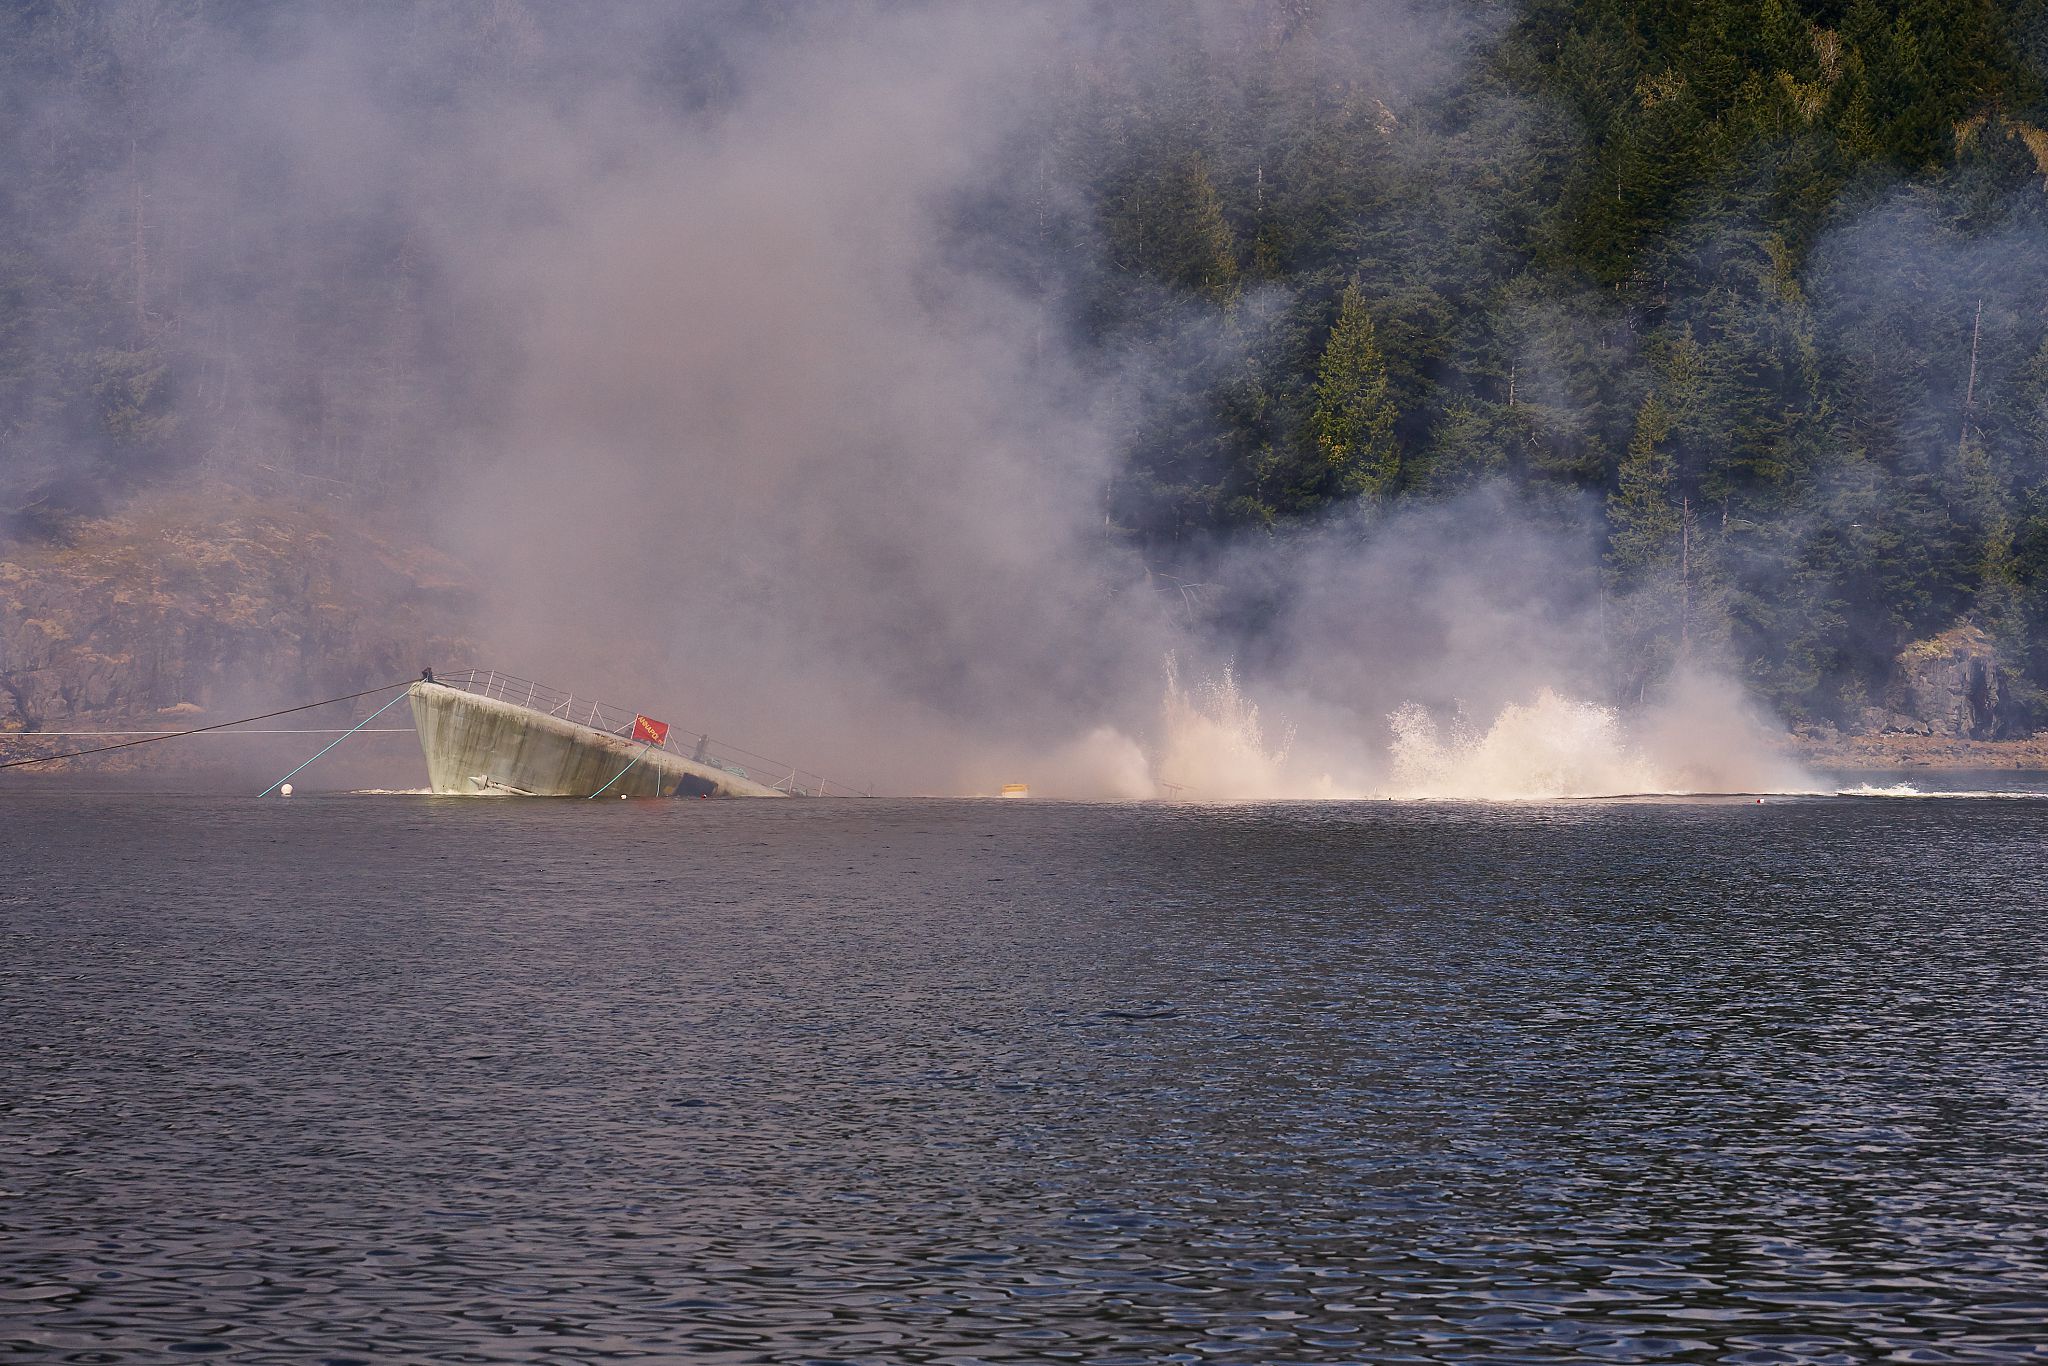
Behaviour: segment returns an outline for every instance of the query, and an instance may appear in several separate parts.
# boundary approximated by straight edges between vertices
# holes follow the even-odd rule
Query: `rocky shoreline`
[[[1782,750],[1811,767],[1846,771],[1935,770],[2048,770],[2048,734],[2005,740],[1977,740],[1939,735],[1884,733],[1869,735],[1836,735],[1790,734],[1783,738]]]

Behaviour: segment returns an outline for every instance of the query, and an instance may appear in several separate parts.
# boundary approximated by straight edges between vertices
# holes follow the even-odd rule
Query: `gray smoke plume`
[[[33,244],[60,287],[105,291],[109,334],[91,355],[135,400],[127,446],[86,448],[56,419],[39,428],[9,476],[21,488],[138,454],[236,479],[261,470],[332,484],[469,563],[485,588],[476,632],[493,662],[892,791],[985,787],[1016,773],[1086,796],[1150,793],[1204,677],[1268,698],[1267,720],[1337,758],[1345,792],[1384,788],[1401,706],[1486,718],[1551,686],[1597,702],[1602,606],[1584,520],[1530,519],[1495,496],[1233,549],[1199,573],[1155,574],[1111,522],[1109,492],[1167,352],[1208,354],[1225,371],[1285,301],[1254,283],[1228,303],[1163,305],[1154,343],[1107,353],[1083,342],[1069,295],[1118,248],[1089,217],[1098,186],[1064,183],[1049,112],[1090,95],[1092,70],[1115,63],[1140,90],[1260,50],[1283,81],[1337,82],[1388,131],[1502,22],[1494,7],[1042,4],[1015,6],[654,4],[287,7],[245,14],[138,0],[84,11],[120,62],[30,91],[10,156],[32,171],[69,147],[91,169],[78,199],[36,190],[51,207]],[[1241,792],[1222,774],[1204,795],[1306,795],[1315,783],[1263,781]],[[1533,349],[1521,382],[1532,399],[1566,410]],[[1502,129],[1555,113],[1493,107],[1472,122]]]

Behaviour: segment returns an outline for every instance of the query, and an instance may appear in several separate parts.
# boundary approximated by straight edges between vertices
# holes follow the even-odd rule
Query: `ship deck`
[[[639,797],[776,797],[857,794],[818,775],[752,755],[753,766],[735,762],[733,749],[699,737],[686,755],[672,733],[657,745],[634,739],[635,713],[507,674],[479,671],[413,683],[410,701],[434,793],[445,795],[513,795],[579,797],[614,793]]]

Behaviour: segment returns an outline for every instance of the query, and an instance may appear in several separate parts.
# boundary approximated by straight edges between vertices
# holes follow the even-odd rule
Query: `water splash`
[[[1771,730],[1735,683],[1707,672],[1686,670],[1669,679],[1662,698],[1632,713],[1541,688],[1529,702],[1506,705],[1482,731],[1457,722],[1441,729],[1419,708],[1408,707],[1394,713],[1393,767],[1386,795],[1412,798],[1522,800],[1633,795],[1775,794],[1816,795],[1825,790],[1813,776],[1777,749]]]
[[[1775,751],[1763,726],[1732,683],[1691,674],[1673,679],[1662,702],[1631,714],[1546,687],[1480,721],[1463,714],[1444,721],[1414,703],[1390,714],[1391,744],[1383,745],[1342,720],[1325,723],[1304,743],[1293,724],[1270,725],[1231,668],[1191,683],[1168,657],[1156,743],[1147,753],[1121,732],[1103,727],[1054,753],[1045,789],[1049,794],[1226,801],[1380,798],[1411,800],[1534,801],[1592,797],[1734,793],[1817,794],[1823,790],[1801,768]]]
[[[1873,797],[1910,798],[1928,795],[1912,784],[1903,782],[1881,785],[1866,782],[1837,790],[1836,795],[1846,797]]]
[[[1564,697],[1545,687],[1529,704],[1508,704],[1484,731],[1475,731],[1463,717],[1442,727],[1420,706],[1407,704],[1389,717],[1393,729],[1392,770],[1383,795],[1406,799],[1523,800],[1678,791],[1661,767],[1633,747],[1615,709]]]
[[[1293,727],[1283,727],[1275,737],[1268,737],[1258,706],[1241,690],[1232,667],[1191,686],[1183,684],[1175,657],[1166,660],[1166,683],[1161,712],[1162,740],[1154,766],[1159,795],[1210,800],[1259,801],[1358,795],[1339,791],[1327,775],[1306,777],[1295,771],[1290,754],[1294,741]]]
[[[1924,789],[1911,783],[1903,782],[1882,785],[1865,782],[1854,786],[1837,789],[1832,795],[1848,798],[1943,800],[1961,799],[1982,800],[2048,800],[2048,790],[2028,788],[1994,789],[1952,789],[1936,788]]]
[[[1445,721],[1412,702],[1388,716],[1392,742],[1384,749],[1342,724],[1325,727],[1314,743],[1299,743],[1291,725],[1277,742],[1269,741],[1258,710],[1230,670],[1196,687],[1184,687],[1170,662],[1164,716],[1166,740],[1158,770],[1164,783],[1184,784],[1191,794],[1208,800],[1373,797],[1413,800],[1521,801],[1648,794],[1815,793],[1823,789],[1810,774],[1775,749],[1768,728],[1732,681],[1689,670],[1672,677],[1661,700],[1631,713],[1545,687],[1483,719],[1462,714]],[[1328,771],[1356,775],[1343,783],[1332,779]]]

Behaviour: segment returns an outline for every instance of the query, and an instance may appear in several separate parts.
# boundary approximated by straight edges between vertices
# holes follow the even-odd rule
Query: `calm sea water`
[[[256,800],[0,794],[0,1357],[110,1362],[212,1355],[245,1362],[706,1360],[819,1362],[2006,1361],[2048,1355],[2048,801],[2021,799],[1440,806],[1092,807],[1009,802],[562,803],[345,797]]]

